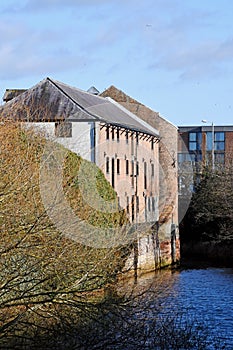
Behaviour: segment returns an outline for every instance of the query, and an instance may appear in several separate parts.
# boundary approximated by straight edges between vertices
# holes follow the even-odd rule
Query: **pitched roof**
[[[137,115],[139,118],[143,120],[149,124],[153,127],[158,128],[161,121],[163,121],[173,127],[177,128],[175,125],[168,120],[162,116],[161,116],[159,112],[155,111],[128,95],[124,92],[113,85],[110,86],[110,87],[106,89],[101,93],[99,95],[103,97],[111,97],[133,113]]]
[[[1,106],[0,111],[6,117],[11,117],[23,120],[36,121],[52,121],[59,120],[82,121],[99,121],[105,123],[127,128],[153,136],[158,137],[158,131],[129,111],[111,99],[101,97],[68,85],[50,78],[46,78],[34,86],[27,90],[10,101]]]

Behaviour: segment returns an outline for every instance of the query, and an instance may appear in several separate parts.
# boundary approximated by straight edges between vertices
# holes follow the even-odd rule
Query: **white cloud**
[[[5,12],[19,13],[20,12],[30,12],[45,11],[45,12],[53,10],[54,11],[58,11],[61,9],[87,7],[91,6],[98,7],[102,5],[110,5],[115,3],[115,0],[25,0],[20,4],[18,0],[13,0],[4,7],[2,11]],[[117,0],[117,5],[126,5],[126,0]],[[135,3],[140,0],[127,0],[128,3]]]
[[[144,1],[134,0],[71,0],[26,0],[19,5],[19,1],[10,1],[8,10],[14,12],[15,16],[6,18],[0,24],[0,33],[2,39],[0,43],[0,78],[25,76],[37,71],[42,72],[50,69],[68,71],[74,68],[78,69],[88,62],[91,66],[95,62],[105,64],[107,72],[112,67],[127,66],[132,63],[131,69],[138,70],[137,65],[148,67],[149,75],[152,69],[174,72],[182,79],[192,79],[198,76],[209,77],[219,74],[224,74],[225,65],[231,63],[233,58],[232,39],[218,36],[217,25],[221,21],[214,8],[210,10],[204,6],[200,9],[194,7],[195,2],[191,2],[193,7],[182,0],[148,0]],[[63,11],[68,9],[73,11]]]

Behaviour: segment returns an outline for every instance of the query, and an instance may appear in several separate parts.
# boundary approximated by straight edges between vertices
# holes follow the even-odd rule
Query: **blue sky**
[[[199,125],[203,118],[217,125],[233,125],[233,0],[76,0],[0,0],[0,96],[1,100],[6,88],[29,88],[48,76],[84,90],[94,85],[100,92],[113,85],[156,111],[176,125]]]

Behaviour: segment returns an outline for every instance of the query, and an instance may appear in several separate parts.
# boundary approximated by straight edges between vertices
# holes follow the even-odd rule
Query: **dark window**
[[[112,177],[111,175],[112,179],[111,180],[113,181],[111,181],[113,189],[115,185],[115,162],[113,157],[112,159],[112,175],[111,173]]]
[[[144,189],[148,188],[147,187],[147,165],[145,161],[144,163]]]
[[[129,160],[126,160],[126,173],[128,176],[129,172]]]
[[[145,195],[144,200],[145,215],[145,220],[147,223],[147,198]]]
[[[136,210],[138,214],[139,212],[139,196],[137,196],[136,199]]]
[[[151,141],[151,148],[153,151],[154,147],[154,143],[155,142]]]
[[[106,129],[106,138],[108,141],[109,137],[109,126],[107,126]]]
[[[139,173],[139,162],[137,160],[136,165],[136,174],[138,177]]]
[[[106,173],[109,173],[109,157],[106,157]]]
[[[151,176],[154,176],[154,164],[152,162],[151,167]]]
[[[150,197],[148,197],[148,210],[150,213],[151,209],[151,204]]]
[[[114,132],[115,132],[113,127],[111,132],[112,134],[112,140],[114,140]]]
[[[131,161],[131,182],[133,188],[134,185],[134,161]]]
[[[64,137],[64,138],[68,137],[72,137],[72,123],[68,122],[56,122],[55,125],[55,136],[58,137]]]
[[[120,135],[120,129],[118,127],[117,132],[117,140],[119,143]]]
[[[117,159],[117,174],[120,174],[120,159]]]
[[[128,143],[129,138],[129,134],[127,130],[126,132],[126,143]]]
[[[202,140],[202,133],[200,132],[190,132],[189,135],[189,150],[192,151],[196,151],[201,150]]]
[[[129,214],[129,196],[127,196],[127,207],[126,205],[127,214]]]
[[[135,215],[134,210],[135,210],[134,205],[135,207],[134,200],[134,195],[132,195],[132,204],[131,202],[132,208],[131,207],[132,211],[132,221],[134,221],[134,216],[135,218],[134,213]]]
[[[152,197],[152,211],[155,212],[155,199],[156,198]]]
[[[138,146],[139,142],[139,134],[137,132],[136,137],[136,143]]]

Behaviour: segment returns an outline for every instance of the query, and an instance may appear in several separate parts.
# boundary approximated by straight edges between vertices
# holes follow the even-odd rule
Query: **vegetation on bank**
[[[73,237],[69,237],[59,230],[48,214],[41,196],[41,179],[40,174],[42,158],[45,149],[48,145],[48,141],[41,135],[36,134],[30,129],[23,128],[16,122],[2,120],[0,130],[0,257],[1,261],[0,278],[0,343],[15,336],[28,338],[36,333],[45,332],[48,326],[53,327],[64,324],[73,318],[74,322],[79,319],[79,311],[86,315],[94,314],[93,309],[98,308],[98,304],[88,293],[98,290],[113,282],[117,274],[122,268],[130,250],[128,246],[118,246],[109,244],[106,236],[106,246],[100,247],[80,243],[78,234]],[[85,199],[85,193],[80,191],[80,185],[77,178],[80,165],[87,164],[86,169],[93,169],[94,165],[86,162],[73,153],[66,151],[63,161],[62,177],[62,186],[68,204],[72,209],[77,218],[89,223],[88,227],[121,228],[127,221],[124,211],[105,212],[92,207]],[[104,177],[99,169],[95,169],[95,185],[99,196],[105,201],[117,202],[116,194]],[[48,168],[52,166],[52,158],[47,164]],[[60,193],[53,193],[55,199]],[[60,219],[65,220],[63,212]],[[43,195],[49,196],[49,192]]]
[[[193,193],[188,210],[180,226],[181,240],[182,248],[186,247],[187,252],[197,254],[198,252],[193,250],[193,246],[196,245],[198,251],[199,249],[200,256],[206,254],[206,258],[215,257],[221,262],[222,258],[226,261],[231,258],[232,253],[230,248],[233,244],[233,177],[232,168],[230,165],[225,167],[218,167],[214,170],[207,168],[203,171],[200,183],[197,185],[195,193]]]

